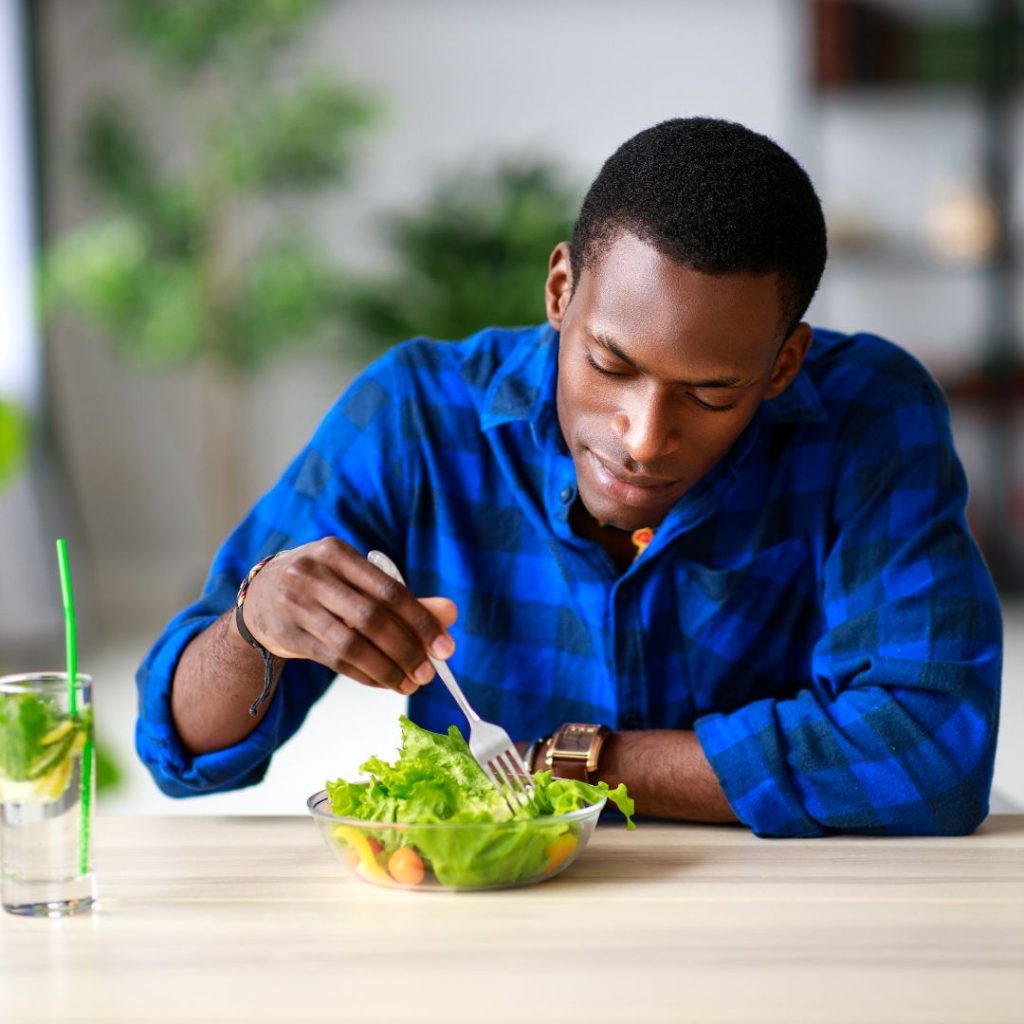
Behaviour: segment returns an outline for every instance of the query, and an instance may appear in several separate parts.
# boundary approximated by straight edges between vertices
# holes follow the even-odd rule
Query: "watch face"
[[[594,737],[598,727],[590,725],[571,724],[564,728],[558,739],[557,748],[557,753],[565,755],[586,755],[589,751]]]
[[[546,756],[546,765],[555,772],[556,776],[575,778],[590,782],[590,773],[598,770],[600,753],[605,737],[611,732],[605,725],[586,723],[566,723],[556,733]]]

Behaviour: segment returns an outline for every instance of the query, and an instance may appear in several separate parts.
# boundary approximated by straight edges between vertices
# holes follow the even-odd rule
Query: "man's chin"
[[[580,498],[583,506],[593,519],[604,526],[611,527],[631,533],[637,529],[657,527],[667,514],[669,508],[661,509],[642,510],[613,503],[606,498],[590,495],[581,487]]]
[[[579,492],[585,508],[596,520],[620,529],[632,531],[641,528],[658,526],[686,488],[679,482],[647,487],[624,481],[590,450],[585,449],[576,461]]]

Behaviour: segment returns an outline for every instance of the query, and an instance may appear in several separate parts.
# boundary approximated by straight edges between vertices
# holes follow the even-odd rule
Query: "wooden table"
[[[757,840],[743,829],[645,823],[635,832],[602,825],[578,863],[560,878],[531,888],[479,894],[415,894],[381,889],[343,875],[310,821],[300,817],[100,817],[94,824],[102,906],[79,918],[51,921],[0,916],[0,1021],[282,1021],[546,1022],[550,1021],[853,1022],[1024,1022],[1024,816],[992,817],[973,837],[948,839]]]

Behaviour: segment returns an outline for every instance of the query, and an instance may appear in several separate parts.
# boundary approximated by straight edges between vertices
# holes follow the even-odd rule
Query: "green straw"
[[[72,716],[77,715],[77,653],[76,624],[70,566],[66,538],[59,538],[56,542],[64,614],[67,678],[69,711]]]
[[[65,624],[66,655],[69,713],[77,718],[77,648],[76,625],[71,575],[66,538],[59,538],[56,542]],[[79,868],[81,875],[89,872],[89,844],[91,789],[91,774],[93,755],[91,729],[83,749],[81,763],[81,809],[79,839]]]

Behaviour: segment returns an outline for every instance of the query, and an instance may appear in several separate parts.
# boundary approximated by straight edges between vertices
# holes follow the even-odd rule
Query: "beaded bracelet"
[[[259,695],[249,708],[249,716],[256,717],[261,706],[269,696],[273,680],[273,663],[275,656],[254,638],[244,622],[242,611],[245,598],[253,579],[268,563],[287,551],[279,551],[259,562],[251,568],[240,586],[236,597],[235,618],[236,627],[243,640],[250,646],[260,652],[264,662],[264,676],[263,687]]]

